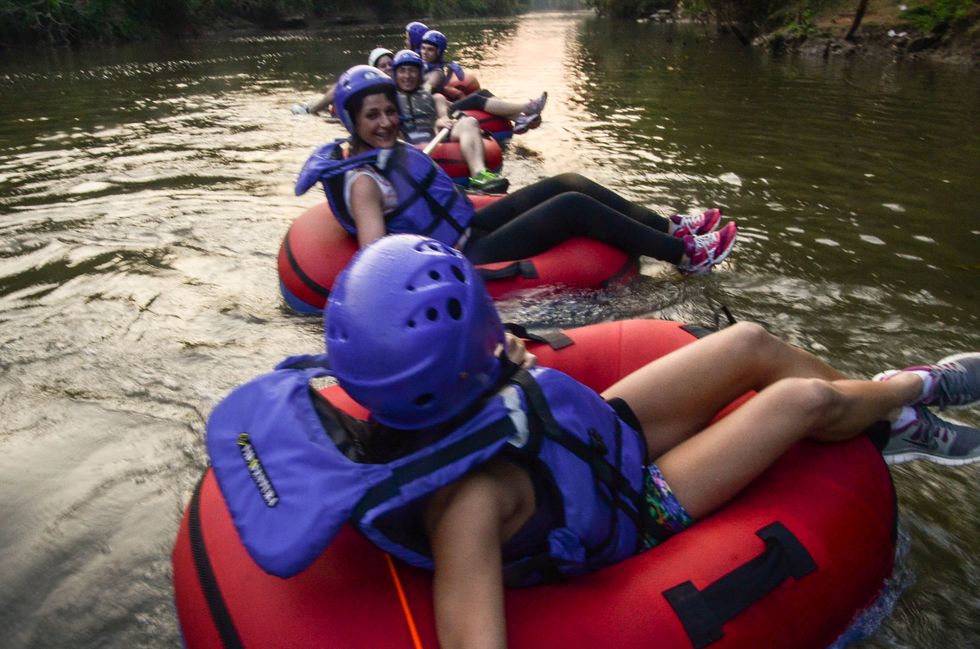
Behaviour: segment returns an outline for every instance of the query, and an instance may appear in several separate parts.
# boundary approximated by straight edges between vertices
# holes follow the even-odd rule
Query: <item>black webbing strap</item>
[[[755,533],[767,543],[764,552],[728,573],[700,592],[689,580],[662,593],[682,623],[693,646],[697,649],[706,647],[724,636],[722,626],[768,594],[789,577],[798,580],[817,569],[817,565],[807,550],[785,526],[777,521]]]
[[[527,371],[522,370],[516,373],[512,380],[523,390],[533,413],[542,422],[542,431],[545,436],[559,444],[578,457],[589,466],[596,480],[605,485],[613,495],[613,503],[631,519],[638,530],[645,531],[653,526],[644,523],[648,518],[644,496],[633,488],[621,471],[608,462],[598,449],[564,431],[554,418],[546,399],[539,385]]]
[[[559,350],[575,344],[575,341],[565,333],[559,330],[553,330],[541,332],[532,332],[522,325],[511,323],[504,323],[505,330],[520,338],[549,345],[553,350]]]
[[[369,511],[384,502],[398,496],[401,486],[428,475],[432,474],[466,456],[477,452],[517,433],[512,420],[508,417],[503,417],[484,428],[453,443],[431,454],[420,457],[394,469],[390,476],[367,491],[355,507],[350,519],[357,522]]]
[[[498,269],[492,269],[478,268],[478,272],[484,281],[502,280],[520,276],[525,279],[537,279],[539,275],[533,261],[528,259],[513,262],[505,266]]]
[[[307,288],[308,288],[318,295],[328,299],[330,292],[328,288],[322,285],[308,275],[300,266],[292,250],[290,239],[290,231],[285,238],[284,243],[284,249],[287,260],[291,268]]]
[[[737,322],[735,318],[727,306],[728,305],[720,305],[719,309],[716,310],[714,314],[714,329],[717,330],[733,325]],[[724,316],[727,322],[726,324],[722,324],[722,316]]]
[[[192,555],[197,576],[213,622],[225,649],[245,649],[239,636],[218,584],[216,576],[209,558],[203,535],[200,516],[200,498],[204,477],[202,477],[196,488],[189,506],[188,527]]]
[[[686,324],[679,327],[697,338],[702,338],[717,331],[700,325],[690,324]]]

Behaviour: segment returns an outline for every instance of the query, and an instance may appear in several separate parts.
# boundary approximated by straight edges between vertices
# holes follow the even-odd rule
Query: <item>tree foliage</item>
[[[678,0],[586,0],[585,4],[589,7],[594,8],[599,15],[608,16],[615,18],[633,18],[649,16],[662,9],[673,10],[678,6]]]
[[[788,27],[792,32],[805,33],[812,28],[813,16],[831,0],[619,0],[587,0],[589,5],[595,7],[598,14],[624,18],[636,18],[650,15],[660,9],[670,9],[679,11],[688,16],[704,19],[710,19],[748,33],[760,33],[778,27]]]
[[[213,24],[216,19],[243,19],[264,27],[275,27],[287,17],[298,15],[328,17],[351,13],[372,18],[396,19],[420,16],[445,17],[471,15],[508,15],[527,8],[528,0],[353,0],[0,0],[0,46],[41,41],[59,44],[89,41],[136,40],[157,36],[178,36]]]

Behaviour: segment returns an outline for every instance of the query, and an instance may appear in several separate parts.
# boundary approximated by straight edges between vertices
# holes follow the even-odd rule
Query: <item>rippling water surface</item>
[[[170,584],[169,554],[182,510],[205,463],[203,424],[212,406],[228,390],[290,354],[319,349],[321,323],[289,313],[279,298],[274,258],[290,221],[323,196],[293,197],[291,182],[311,148],[342,133],[339,124],[288,112],[377,45],[400,46],[400,28],[392,26],[271,35],[229,35],[204,42],[91,50],[12,53],[0,62],[0,621],[6,647],[172,647],[179,644]],[[742,228],[732,260],[710,276],[684,280],[665,264],[650,261],[637,281],[623,289],[560,296],[545,292],[510,300],[501,307],[506,318],[541,326],[571,326],[624,317],[662,317],[707,322],[721,303],[858,375],[980,347],[980,184],[980,76],[970,69],[856,60],[774,60],[696,26],[614,25],[587,15],[543,14],[513,20],[446,23],[456,57],[500,97],[522,99],[550,91],[544,125],[515,141],[505,157],[505,171],[516,187],[561,171],[579,171],[665,213],[720,205]],[[966,647],[980,638],[980,519],[976,467],[950,470],[905,465],[894,470],[908,550],[900,576],[908,589],[868,647]],[[978,413],[966,411],[962,419],[980,425]]]

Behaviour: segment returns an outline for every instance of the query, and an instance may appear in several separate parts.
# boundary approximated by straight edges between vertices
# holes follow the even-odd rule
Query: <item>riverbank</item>
[[[923,29],[903,14],[902,5],[890,0],[870,0],[859,27],[849,40],[847,36],[854,22],[855,4],[850,2],[846,7],[829,8],[813,19],[811,28],[802,33],[786,28],[758,37],[753,41],[754,45],[766,47],[776,54],[790,53],[823,58],[860,56],[882,57],[897,61],[915,59],[925,59],[980,67],[980,6],[976,6],[964,17],[950,22],[940,21],[931,29]]]

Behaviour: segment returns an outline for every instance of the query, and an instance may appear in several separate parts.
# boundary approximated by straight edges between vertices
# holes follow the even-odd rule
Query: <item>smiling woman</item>
[[[703,274],[728,257],[735,244],[737,226],[731,222],[715,232],[721,218],[720,210],[666,218],[578,174],[563,174],[537,182],[477,212],[468,198],[453,185],[451,178],[420,151],[391,138],[392,118],[385,112],[395,110],[395,82],[370,66],[355,66],[343,74],[337,84],[336,98],[340,118],[352,137],[349,143],[339,140],[319,148],[307,161],[296,184],[296,194],[303,194],[319,180],[324,186],[333,213],[362,248],[388,234],[423,234],[461,250],[473,263],[482,264],[535,256],[576,237],[588,238],[613,246],[633,256],[646,255],[676,264],[681,274]],[[396,55],[396,75],[402,54],[417,55],[405,50]]]

